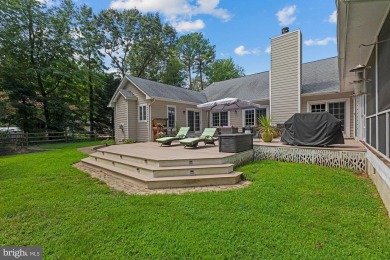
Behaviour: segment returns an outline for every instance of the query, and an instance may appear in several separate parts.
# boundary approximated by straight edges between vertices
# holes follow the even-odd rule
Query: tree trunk
[[[200,61],[199,66],[199,74],[200,78],[201,90],[205,89],[204,88],[203,84],[202,69],[202,64]]]
[[[95,130],[94,125],[94,91],[92,82],[91,67],[91,57],[89,54],[88,65],[88,76],[89,94],[89,115],[90,127],[90,131],[94,131]]]
[[[50,121],[50,114],[48,106],[47,96],[43,89],[43,85],[42,88],[40,86],[41,92],[41,94],[43,98],[43,107],[44,113],[46,124],[45,123],[45,128],[47,132],[51,130],[52,130],[51,124]],[[42,80],[37,80],[40,81]]]
[[[47,95],[44,88],[42,79],[41,74],[38,70],[36,73],[37,78],[36,78],[40,93],[43,99],[43,105],[45,121],[46,121],[45,128],[47,132],[51,127],[50,122],[50,113],[48,108]],[[33,23],[33,19],[32,15],[31,10],[29,10],[28,15],[29,23],[28,28],[29,26],[29,33],[30,61],[34,69],[36,69],[36,65],[34,53],[35,53],[34,29]]]
[[[191,68],[192,67],[188,66],[188,70],[189,80],[189,89],[192,90],[192,85],[191,72]]]

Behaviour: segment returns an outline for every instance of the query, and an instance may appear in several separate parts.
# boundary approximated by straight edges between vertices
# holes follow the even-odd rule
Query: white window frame
[[[199,112],[200,116],[200,122],[199,129],[201,130],[197,131],[193,131],[196,133],[201,133],[203,128],[202,127],[202,111],[198,109],[196,109],[186,108],[186,126],[189,127],[188,112],[188,111]]]
[[[138,117],[138,122],[147,122],[147,105],[145,104],[141,104],[143,105],[139,105],[138,108],[138,112],[137,119]],[[142,112],[142,118],[140,118],[140,114],[141,110]],[[143,117],[145,114],[145,118]],[[144,111],[145,109],[145,112],[143,112]]]
[[[227,117],[228,115],[228,125],[226,126],[231,126],[230,121],[231,123],[230,116],[230,111],[226,111],[214,112],[210,111],[211,114],[210,119],[210,126],[215,127],[223,127],[221,126],[217,126],[213,124],[213,115],[214,113],[218,113],[219,115],[219,122],[221,122],[221,114],[219,113],[223,112],[227,112],[228,113]]]
[[[252,110],[254,110],[255,119],[254,120],[255,125],[253,126],[257,126],[258,125],[256,117],[256,109],[258,108],[251,108],[249,109],[243,109],[242,112],[242,127],[245,127],[246,126],[245,121],[245,111]],[[268,108],[271,108],[267,105],[268,106],[262,106],[261,105],[260,110],[261,108],[266,109],[266,115],[267,119],[269,117],[270,109]]]
[[[177,123],[176,125],[177,119],[177,110],[175,105],[167,105],[167,120],[168,118],[167,126],[169,126],[169,108],[173,108],[174,110],[174,122],[173,126],[174,125],[173,127],[176,127]]]
[[[350,99],[348,98],[344,98],[340,99],[320,100],[312,101],[308,101],[307,104],[307,111],[310,112],[311,112],[311,107],[312,105],[325,104],[326,109],[327,113],[329,110],[329,103],[338,103],[345,102],[345,123],[344,128],[345,126],[344,135],[346,137],[350,137],[350,112]]]

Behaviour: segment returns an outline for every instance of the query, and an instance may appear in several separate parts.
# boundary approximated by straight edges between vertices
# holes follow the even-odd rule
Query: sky
[[[269,70],[270,66],[270,39],[280,35],[282,27],[289,27],[291,32],[300,28],[302,35],[302,55],[303,63],[336,56],[337,52],[336,37],[336,6],[334,0],[294,0],[290,1],[284,0],[237,0],[74,0],[79,4],[84,3],[93,8],[95,13],[107,8],[123,9],[135,7],[143,13],[152,12],[159,12],[163,20],[176,28],[178,36],[193,32],[202,32],[205,37],[209,39],[211,44],[216,45],[216,58],[219,59],[232,57],[235,63],[244,68],[246,75]]]

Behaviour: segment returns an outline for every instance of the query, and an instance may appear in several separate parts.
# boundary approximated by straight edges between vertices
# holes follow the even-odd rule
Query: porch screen
[[[370,140],[370,145],[375,148],[377,148],[376,143],[376,117],[372,117],[371,120],[371,124],[370,129],[371,127]]]
[[[386,137],[386,114],[382,114],[378,116],[378,132],[379,140],[384,140],[378,142],[378,148],[377,148],[381,153],[386,154],[386,141],[385,143]]]
[[[374,48],[367,64],[367,67],[371,67],[371,69],[367,70],[366,69],[366,74],[367,82],[365,83],[367,94],[366,96],[367,100],[367,113],[366,111],[367,117],[376,113],[376,64],[375,59],[376,55],[376,48]]]
[[[390,40],[389,42],[390,36],[390,15],[388,15],[384,23],[380,33],[378,36],[378,42],[377,47],[378,45],[378,113],[390,109],[390,72]]]

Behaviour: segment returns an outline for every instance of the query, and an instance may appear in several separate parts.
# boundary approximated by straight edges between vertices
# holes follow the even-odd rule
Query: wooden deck
[[[110,175],[150,189],[206,186],[215,185],[233,185],[241,181],[242,172],[234,172],[234,166],[240,165],[253,160],[253,150],[243,154],[225,153],[219,153],[218,146],[204,145],[200,145],[196,148],[184,148],[184,146],[177,144],[170,146],[162,146],[154,141],[149,143],[142,143],[115,145],[98,149],[87,158],[81,160],[85,165],[105,172]]]
[[[235,184],[241,180],[242,173],[234,171],[234,167],[256,160],[275,160],[316,164],[331,167],[351,168],[358,170],[366,170],[366,149],[361,143],[351,139],[346,139],[344,145],[335,145],[327,147],[312,147],[283,145],[278,139],[268,144],[255,138],[252,150],[239,153],[221,153],[218,146],[200,144],[197,148],[186,148],[175,141],[172,146],[161,146],[155,142],[115,145],[98,149],[95,153],[90,154],[90,157],[82,160],[85,165],[104,171],[113,176],[142,186],[150,189],[220,185],[228,185]]]
[[[152,160],[185,160],[196,159],[219,158],[223,158],[228,157],[232,155],[232,153],[220,153],[218,150],[218,145],[209,145],[205,146],[201,142],[197,148],[185,148],[177,142],[173,142],[172,146],[162,146],[155,142],[149,142],[147,143],[139,143],[124,145],[116,145],[105,148],[98,149],[103,152],[106,151],[112,153],[141,158]]]

